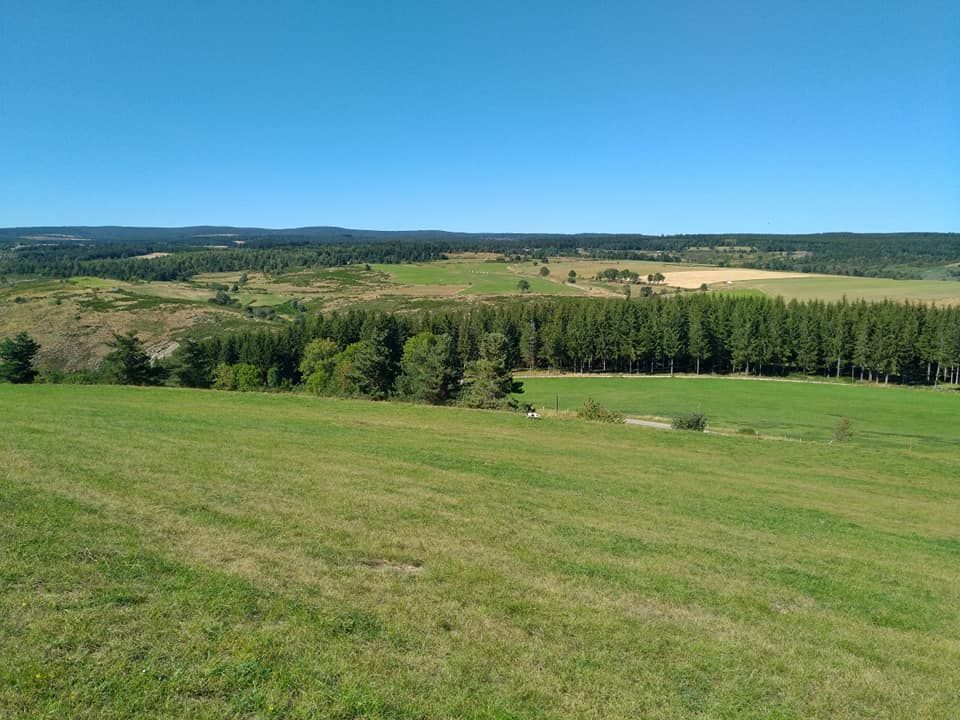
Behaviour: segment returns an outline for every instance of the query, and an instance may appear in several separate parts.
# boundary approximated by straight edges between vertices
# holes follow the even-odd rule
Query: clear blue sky
[[[281,227],[324,224],[387,229],[436,228],[483,231],[631,232],[960,230],[960,4],[954,0],[787,2],[395,2],[96,1],[0,0],[0,226],[35,224],[250,225]]]

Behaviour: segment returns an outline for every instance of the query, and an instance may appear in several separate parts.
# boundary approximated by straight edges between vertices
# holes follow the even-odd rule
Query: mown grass
[[[416,264],[391,265],[381,264],[371,266],[377,270],[387,274],[394,283],[407,286],[413,286],[411,294],[416,294],[416,287],[433,288],[449,287],[459,294],[468,295],[495,294],[516,294],[519,280],[524,279],[529,283],[531,292],[549,294],[571,294],[579,292],[575,289],[534,274],[531,270],[536,270],[531,263],[515,267],[507,263],[487,262],[473,258]]]
[[[872,447],[954,450],[960,447],[960,427],[955,420],[960,414],[960,391],[883,386],[866,383],[848,384],[710,377],[631,376],[626,377],[571,376],[559,378],[529,377],[523,379],[525,393],[519,398],[542,408],[555,408],[558,395],[561,410],[576,410],[590,397],[609,409],[622,412],[629,416],[670,418],[685,413],[703,411],[713,427],[734,431],[743,427],[753,428],[762,434],[784,436],[794,440],[829,441],[838,418],[848,417],[853,421],[854,443]]]
[[[956,524],[960,495],[952,456],[912,457],[903,452],[674,433],[558,420],[531,421],[511,414],[273,395],[110,387],[0,386],[0,658],[0,716],[95,718],[185,717],[314,718],[948,718],[960,713],[960,540]]]
[[[875,302],[884,300],[922,302],[940,305],[960,305],[960,283],[956,280],[931,279],[923,280],[898,280],[883,278],[864,278],[840,276],[813,276],[798,278],[756,280],[736,282],[729,286],[729,291],[737,292],[745,290],[759,291],[770,296],[781,296],[785,299],[839,301],[845,297],[849,300],[863,300]]]

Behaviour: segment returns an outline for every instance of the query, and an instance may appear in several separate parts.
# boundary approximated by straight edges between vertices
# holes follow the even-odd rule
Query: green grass
[[[531,265],[520,270],[507,263],[485,262],[475,259],[455,259],[419,264],[387,265],[383,264],[371,266],[376,270],[388,274],[391,280],[400,285],[459,288],[459,294],[470,295],[493,294],[516,294],[518,281],[522,278],[528,280],[531,292],[550,294],[570,294],[579,292],[575,289],[529,273]]]
[[[948,718],[960,715],[960,598],[957,464],[953,456],[918,456],[887,449],[772,442],[551,419],[533,422],[512,414],[274,395],[108,387],[0,386],[0,611],[0,717],[179,718]]]
[[[953,389],[939,391],[862,383],[854,384],[799,382],[721,377],[641,376],[623,377],[524,377],[524,394],[518,398],[542,408],[554,408],[559,395],[561,410],[576,410],[590,396],[609,409],[620,411],[631,417],[670,417],[699,410],[706,414],[712,426],[734,431],[742,427],[755,428],[759,433],[805,440],[825,441],[830,439],[836,422],[842,416],[853,420],[856,443],[873,447],[955,449],[960,445],[960,428],[955,420],[960,414],[960,393]]]
[[[832,276],[809,277],[735,282],[728,287],[730,291],[755,290],[770,296],[782,296],[787,299],[838,301],[845,297],[851,300],[881,301],[887,299],[895,301],[920,301],[930,303],[955,305],[960,303],[960,282],[945,280],[897,280],[881,278],[867,278]]]

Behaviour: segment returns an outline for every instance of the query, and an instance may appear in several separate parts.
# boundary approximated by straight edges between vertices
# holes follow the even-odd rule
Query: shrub
[[[847,417],[842,417],[837,420],[836,426],[835,425],[831,442],[842,442],[850,440],[853,436],[853,425],[851,419]]]
[[[621,413],[609,410],[605,408],[592,398],[588,398],[583,405],[577,412],[577,417],[581,419],[599,422],[612,423],[624,423],[624,417]]]
[[[755,436],[759,434],[754,428],[748,427],[742,427],[737,430],[738,434]]]
[[[675,416],[672,420],[671,427],[676,430],[686,430],[702,432],[705,431],[707,424],[706,416],[701,413],[691,413],[686,415]]]
[[[236,389],[240,391],[253,391],[259,389],[262,383],[260,372],[256,366],[248,363],[241,363],[234,366],[234,370],[236,383]]]

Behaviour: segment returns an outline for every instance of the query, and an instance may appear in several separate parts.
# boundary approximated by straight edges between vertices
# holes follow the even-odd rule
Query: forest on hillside
[[[452,233],[436,231],[384,232],[327,228],[275,229],[209,228],[34,228],[0,229],[0,274],[57,277],[88,275],[125,280],[184,280],[197,273],[240,270],[269,272],[367,262],[418,262],[436,259],[450,252],[490,252],[515,254],[522,257],[583,256],[615,260],[690,261],[757,268],[846,275],[903,278],[922,277],[930,268],[942,268],[946,278],[960,278],[960,253],[960,233],[901,233],[879,234],[833,233],[802,235],[754,234],[720,234],[698,235],[516,234]],[[146,262],[132,258],[158,252],[171,253]]]
[[[382,398],[403,393],[401,378],[411,372],[434,374],[433,384],[455,384],[480,363],[493,363],[501,369],[550,369],[579,372],[668,373],[742,373],[771,376],[801,373],[887,383],[928,384],[960,381],[960,309],[896,303],[827,303],[694,293],[665,298],[655,297],[640,302],[558,299],[476,306],[467,311],[409,314],[392,314],[363,310],[305,316],[280,331],[243,331],[183,346],[171,365],[189,385],[209,386],[218,382],[218,373],[246,373],[242,386],[288,388],[305,384],[320,392]],[[233,374],[226,383],[222,387],[238,387]],[[456,396],[452,389],[444,397]]]

